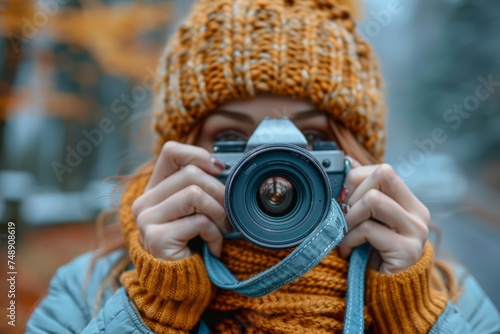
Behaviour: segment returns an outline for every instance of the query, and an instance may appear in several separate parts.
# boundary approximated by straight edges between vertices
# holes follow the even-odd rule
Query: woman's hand
[[[429,210],[421,203],[396,174],[393,168],[387,164],[363,166],[353,160],[353,168],[349,173],[346,179],[346,183],[349,193],[347,200],[350,209],[345,217],[349,230],[340,246],[340,252],[343,257],[348,257],[354,248],[366,242],[370,243],[376,251],[371,260],[371,265],[383,273],[393,274],[403,271],[418,261],[422,255],[429,231],[430,215]]]
[[[190,256],[191,252],[187,244],[192,239],[199,236],[207,242],[209,248],[213,255],[220,256],[222,246],[223,234],[228,232],[229,224],[227,220],[224,208],[224,185],[212,176],[218,174],[224,169],[223,165],[211,156],[209,152],[202,148],[170,141],[165,144],[159,156],[149,181],[142,195],[135,200],[132,206],[132,212],[140,232],[141,242],[145,250],[157,258],[172,261],[183,259]]]

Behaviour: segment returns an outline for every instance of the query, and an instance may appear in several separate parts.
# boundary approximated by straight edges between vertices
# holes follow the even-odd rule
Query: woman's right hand
[[[180,260],[192,255],[187,243],[199,235],[207,244],[209,249],[213,255],[219,257],[222,247],[223,234],[228,232],[230,227],[224,208],[224,193],[225,187],[222,183],[212,176],[218,174],[224,169],[223,165],[210,155],[205,149],[195,146],[170,141],[164,144],[144,193],[135,200],[132,206],[132,211],[140,233],[141,242],[145,250],[157,258],[170,261]]]

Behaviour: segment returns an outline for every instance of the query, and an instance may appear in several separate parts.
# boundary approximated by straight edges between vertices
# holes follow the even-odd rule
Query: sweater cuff
[[[431,288],[430,277],[433,264],[434,254],[432,245],[428,241],[421,259],[404,271],[396,274],[383,274],[370,267],[367,271],[367,281],[366,302],[374,322],[375,333],[428,333],[446,306],[447,299],[444,294]]]
[[[205,269],[202,258],[198,253],[187,258],[176,261],[168,261],[157,259],[143,249],[139,242],[131,244],[130,253],[135,269],[122,274],[121,281],[129,296],[133,301],[146,324],[155,332],[167,332],[190,331],[198,322],[201,315],[208,305],[211,295],[211,284]]]

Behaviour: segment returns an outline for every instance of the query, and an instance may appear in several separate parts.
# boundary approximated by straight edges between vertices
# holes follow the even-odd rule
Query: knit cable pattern
[[[348,266],[347,262],[338,256],[338,251],[334,250],[329,254],[313,269],[295,281],[266,296],[258,298],[247,297],[228,290],[219,289],[209,308],[221,320],[215,327],[227,327],[225,332],[232,333],[238,333],[238,328],[245,328],[245,333],[298,333],[302,332],[327,333],[338,333],[342,331],[345,308],[345,298],[347,287],[346,279]],[[254,246],[243,240],[226,240],[224,244],[222,260],[235,276],[241,280],[246,279],[276,264],[289,254],[291,250],[269,250]],[[365,311],[367,328],[371,323],[371,319]]]
[[[198,0],[190,16],[169,41],[160,60],[158,71],[160,76],[156,94],[154,128],[159,137],[156,143],[156,152],[168,140],[185,141],[190,132],[205,116],[228,100],[253,96],[260,92],[267,92],[309,100],[351,131],[359,142],[378,160],[382,159],[385,142],[384,122],[385,114],[378,65],[371,48],[357,33],[348,7],[331,0]]]

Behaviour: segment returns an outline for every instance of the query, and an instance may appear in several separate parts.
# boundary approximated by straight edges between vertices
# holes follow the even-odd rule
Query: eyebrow
[[[255,123],[252,117],[244,113],[232,110],[220,109],[214,112],[213,114],[216,114],[233,119],[234,120],[243,122],[248,123]],[[293,122],[300,121],[313,117],[324,114],[324,112],[317,109],[310,109],[312,110],[300,111],[296,112],[291,115],[283,115],[289,117]]]
[[[247,123],[254,123],[254,121],[252,117],[246,114],[236,111],[219,109],[212,113],[212,115],[219,115],[235,120],[235,121],[239,121]]]
[[[290,116],[290,119],[295,122],[297,121],[301,121],[306,119],[324,114],[324,112],[317,109],[310,109],[312,110],[301,111],[297,112]]]

